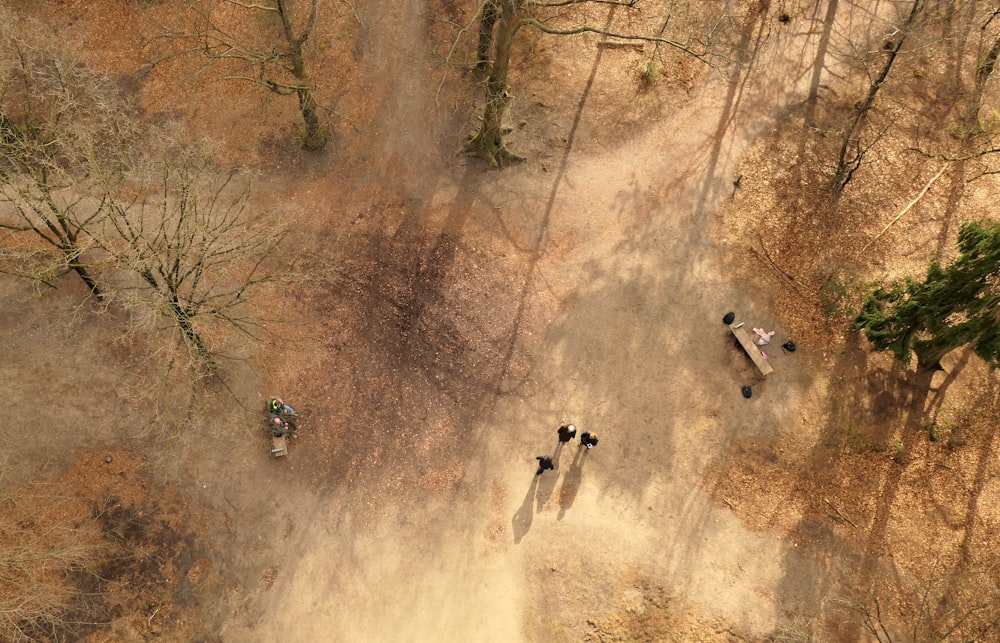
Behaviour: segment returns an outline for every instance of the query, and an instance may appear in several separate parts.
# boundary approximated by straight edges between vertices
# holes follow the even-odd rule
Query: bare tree
[[[89,517],[86,505],[73,497],[62,497],[28,487],[11,487],[0,499],[5,518],[0,534],[0,639],[14,643],[63,639],[74,612],[74,599],[81,598],[74,578],[91,571],[108,550],[97,527]]]
[[[491,39],[497,19],[497,9],[499,4],[499,26],[495,38],[492,61],[488,62],[481,57],[478,62],[480,69],[489,69],[485,85],[486,100],[480,131],[468,142],[467,151],[483,158],[496,166],[503,166],[506,162],[523,160],[508,150],[503,137],[503,120],[511,100],[508,82],[508,73],[514,37],[523,24],[520,14],[527,0],[487,0],[483,12],[480,33],[479,56],[489,51],[494,45]]]
[[[328,130],[322,125],[307,64],[306,45],[316,29],[319,0],[261,0],[244,2],[239,0],[189,0],[187,5],[191,13],[193,31],[178,27],[164,28],[164,38],[181,41],[185,46],[184,53],[199,53],[206,58],[205,66],[221,65],[226,67],[225,79],[248,81],[259,85],[278,95],[286,96],[295,95],[304,124],[298,140],[306,150],[319,150],[327,144]],[[272,21],[275,30],[268,34],[259,34],[257,25],[261,16]],[[253,28],[238,28],[242,24],[251,24]],[[304,4],[299,15],[298,4]]]
[[[923,578],[904,578],[895,570],[879,569],[874,572],[868,587],[857,587],[835,602],[856,614],[864,630],[878,643],[936,641],[975,642],[995,640],[1000,629],[1000,593],[991,576],[995,562],[987,568],[961,570],[939,559],[933,563]]]
[[[494,36],[494,31],[499,14],[499,0],[483,0],[479,25],[479,36],[478,40],[476,68],[478,72],[487,72],[490,67]]]
[[[863,161],[866,149],[862,147],[860,133],[863,123],[874,103],[879,91],[885,83],[894,64],[923,7],[923,0],[915,0],[905,21],[890,34],[890,38],[883,45],[885,59],[871,83],[863,100],[858,103],[850,120],[842,135],[842,142],[832,183],[832,192],[835,199],[839,196]]]
[[[246,339],[260,340],[266,331],[260,311],[262,290],[283,278],[269,263],[284,235],[275,217],[253,213],[251,176],[239,171],[222,172],[200,157],[182,151],[173,151],[151,163],[141,176],[131,200],[111,203],[104,248],[124,270],[117,282],[119,296],[136,311],[154,311],[167,318],[198,366],[211,369],[215,364],[215,358],[233,329]]]
[[[5,10],[0,10],[0,228],[7,233],[0,238],[0,270],[51,284],[54,278],[68,271],[75,271],[94,295],[102,295],[96,279],[83,256],[94,244],[90,236],[107,212],[107,199],[100,188],[113,186],[127,164],[127,152],[137,128],[118,92],[104,77],[91,72],[77,62],[67,47],[38,25],[20,21]]]
[[[987,14],[979,28],[980,34],[972,90],[966,104],[965,121],[960,140],[961,148],[957,154],[938,156],[961,163],[971,160],[987,161],[1000,152],[995,142],[997,131],[996,117],[995,112],[987,114],[985,120],[981,115],[985,97],[1000,54],[1000,33],[997,29],[1000,13],[1000,7],[995,7],[988,10]],[[972,179],[999,173],[986,162],[986,168],[978,172]]]
[[[504,138],[503,121],[512,98],[508,78],[515,36],[524,27],[534,28],[547,34],[568,36],[589,33],[596,34],[608,39],[620,41],[649,42],[670,47],[712,65],[713,55],[709,37],[699,39],[689,33],[687,42],[663,36],[670,21],[669,10],[660,28],[647,34],[614,28],[611,19],[618,8],[628,12],[638,11],[638,0],[482,0],[476,69],[487,74],[485,82],[485,102],[482,123],[478,132],[469,140],[466,149],[470,154],[483,158],[496,166],[523,160],[507,148]],[[589,9],[600,5],[609,6],[611,11],[605,26],[594,26],[588,22]]]
[[[982,8],[974,6],[969,8],[965,22],[959,26],[965,39],[977,41],[977,45],[971,49],[972,69],[971,87],[966,90],[962,90],[961,79],[956,79],[955,104],[959,106],[957,121],[945,129],[949,136],[944,137],[929,149],[922,147],[914,147],[909,149],[925,156],[939,159],[952,163],[964,178],[968,165],[971,169],[969,181],[1000,173],[995,167],[994,159],[1000,151],[996,141],[999,121],[995,110],[983,110],[992,85],[1000,51],[1000,7],[986,7],[984,11],[977,11]]]
[[[988,83],[996,67],[998,58],[1000,54],[1000,34],[994,34],[992,44],[986,52],[977,62],[973,94],[969,102],[969,119],[976,130],[982,132],[982,126],[979,120],[979,113],[982,107],[984,94]],[[1000,15],[1000,7],[991,10],[980,30],[984,37],[990,25],[996,21]]]

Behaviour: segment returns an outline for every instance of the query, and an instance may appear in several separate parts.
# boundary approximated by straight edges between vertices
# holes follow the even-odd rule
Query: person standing
[[[597,445],[598,441],[597,434],[590,432],[583,432],[581,435],[581,445],[586,447],[590,449]]]
[[[535,456],[539,463],[539,467],[535,475],[540,475],[546,470],[550,470],[554,469],[554,464],[552,458],[547,455],[542,456]]]
[[[557,431],[560,443],[566,443],[572,440],[576,434],[576,427],[572,424],[568,424],[559,427]]]

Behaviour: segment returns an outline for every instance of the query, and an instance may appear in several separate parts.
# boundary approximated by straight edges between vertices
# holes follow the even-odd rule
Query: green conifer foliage
[[[888,351],[905,364],[909,364],[913,352],[917,355],[919,369],[936,370],[943,355],[955,348],[969,344],[977,355],[994,367],[1000,366],[1000,320],[997,315],[1000,304],[1000,224],[985,225],[975,222],[966,222],[960,229],[958,241],[960,257],[947,268],[935,260],[930,265],[926,279],[922,283],[909,279],[888,289],[880,287],[869,294],[855,320],[854,329],[863,330],[875,351]]]

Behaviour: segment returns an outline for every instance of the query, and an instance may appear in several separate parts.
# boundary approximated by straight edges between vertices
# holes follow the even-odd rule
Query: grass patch
[[[640,80],[645,88],[650,88],[656,84],[660,74],[660,70],[654,61],[649,61],[641,67],[639,74]]]

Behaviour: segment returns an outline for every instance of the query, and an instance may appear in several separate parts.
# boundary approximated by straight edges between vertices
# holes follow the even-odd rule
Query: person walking
[[[539,463],[539,467],[535,475],[540,475],[546,470],[554,470],[554,465],[553,461],[551,457],[547,455],[541,456],[535,456]]]
[[[590,449],[597,445],[598,441],[597,434],[590,432],[583,432],[581,435],[581,445],[586,447]]]
[[[557,431],[560,443],[566,443],[572,440],[576,434],[576,427],[572,424],[568,424],[559,427]]]

